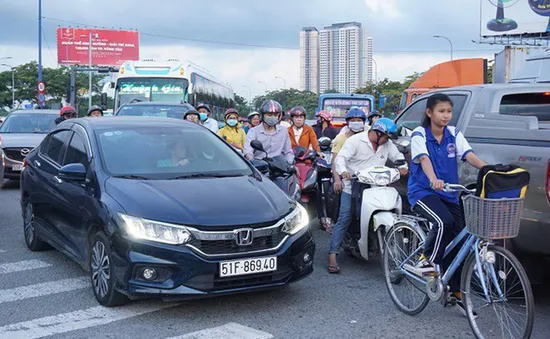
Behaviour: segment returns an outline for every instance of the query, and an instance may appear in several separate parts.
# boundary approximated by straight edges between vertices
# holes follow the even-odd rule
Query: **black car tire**
[[[26,202],[24,206],[23,214],[23,218],[24,234],[25,242],[29,250],[34,251],[39,251],[48,248],[47,244],[41,240],[37,233],[36,226],[34,211],[34,207],[31,202]]]
[[[115,289],[115,284],[113,271],[110,241],[102,231],[96,233],[90,245],[89,256],[89,268],[93,292],[98,302],[102,305],[108,307],[123,305],[129,301],[127,297]]]

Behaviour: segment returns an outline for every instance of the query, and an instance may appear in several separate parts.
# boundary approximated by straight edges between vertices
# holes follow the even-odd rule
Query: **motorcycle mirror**
[[[319,145],[322,147],[327,147],[331,145],[331,141],[330,138],[324,137],[323,137],[319,139]]]
[[[252,142],[251,140],[251,147],[255,150],[265,152],[265,151],[261,142],[257,140],[253,140]]]

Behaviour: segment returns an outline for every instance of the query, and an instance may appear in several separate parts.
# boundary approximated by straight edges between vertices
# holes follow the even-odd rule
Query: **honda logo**
[[[27,148],[23,148],[22,150],[21,148],[20,154],[24,157],[25,157],[29,154],[31,150]]]
[[[234,230],[234,237],[237,245],[242,246],[247,246],[252,244],[253,240],[253,229],[249,228],[242,228],[244,229],[240,229]]]

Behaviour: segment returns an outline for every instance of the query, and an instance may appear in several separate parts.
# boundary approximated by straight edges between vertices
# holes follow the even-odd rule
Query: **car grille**
[[[200,251],[208,255],[235,254],[271,249],[277,247],[286,236],[286,234],[278,230],[274,235],[266,236],[254,237],[252,244],[247,246],[238,246],[235,240],[203,240],[195,239],[189,243],[190,245],[196,248]]]
[[[34,148],[30,147],[22,147],[20,148],[5,148],[3,149],[6,157],[16,161],[20,161],[21,163],[24,159],[26,157],[22,155],[21,152],[22,149],[28,149],[30,154],[30,152]]]

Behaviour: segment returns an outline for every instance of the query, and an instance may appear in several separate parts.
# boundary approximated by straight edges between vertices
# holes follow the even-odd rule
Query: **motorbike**
[[[351,256],[366,260],[378,254],[383,255],[384,247],[384,237],[394,224],[395,219],[402,215],[402,200],[397,190],[389,185],[401,179],[399,169],[382,166],[374,166],[359,171],[352,177],[354,190],[352,206],[353,217],[352,222],[341,247]],[[403,160],[394,162],[395,166],[402,166],[406,162]],[[360,192],[355,194],[356,189]]]
[[[331,140],[326,137],[320,137],[319,142],[320,148],[323,155],[322,159],[318,158],[316,164],[318,169],[317,184],[317,192],[318,204],[317,204],[319,224],[321,229],[325,230],[330,232],[337,217],[338,209],[334,201],[337,196],[332,189],[332,163]]]
[[[268,157],[267,153],[264,149],[262,144],[257,140],[253,140],[251,143],[251,147],[256,150],[262,152],[266,155],[262,160],[254,159],[250,162],[263,174],[267,176],[292,199],[296,201],[300,201],[301,195],[300,184],[297,177],[297,170],[295,166],[287,162],[283,155],[272,157]]]
[[[310,203],[317,191],[317,182],[318,172],[316,164],[317,154],[314,150],[308,150],[302,146],[298,146],[293,149],[296,161],[295,165],[297,170],[297,176],[300,184],[301,194],[300,201],[305,207]]]

